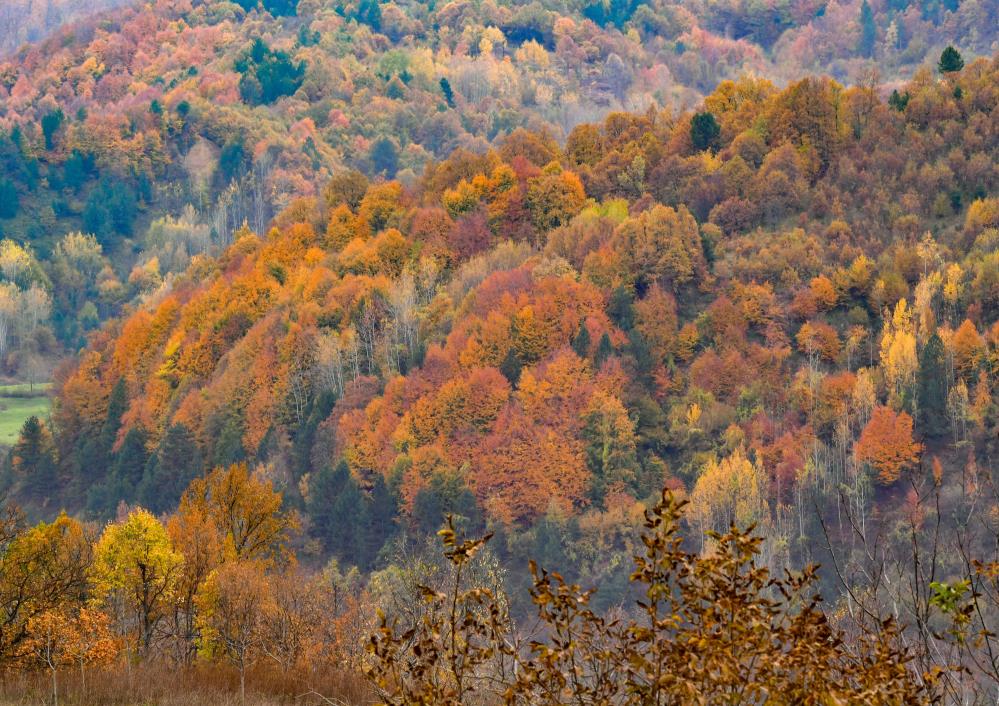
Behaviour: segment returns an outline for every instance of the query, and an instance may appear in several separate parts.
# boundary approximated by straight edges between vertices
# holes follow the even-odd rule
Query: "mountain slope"
[[[155,462],[170,435],[181,435],[205,467],[248,458],[261,464],[289,495],[308,505],[310,484],[342,460],[361,488],[392,487],[401,516],[416,522],[434,493],[497,522],[528,528],[550,511],[564,515],[611,509],[651,495],[664,481],[702,496],[705,522],[720,521],[714,505],[726,502],[697,480],[720,459],[754,475],[752,516],[779,505],[810,518],[810,507],[795,505],[795,484],[818,482],[804,470],[821,462],[822,483],[843,483],[877,443],[877,427],[853,447],[871,419],[909,425],[950,469],[966,462],[966,453],[947,446],[953,432],[987,464],[995,450],[999,293],[996,242],[999,140],[989,121],[999,101],[999,61],[982,59],[941,80],[925,76],[904,87],[905,108],[890,107],[865,88],[844,89],[829,80],[805,79],[783,90],[757,79],[724,86],[704,103],[719,125],[713,149],[699,150],[693,114],[618,114],[572,131],[564,149],[542,135],[518,131],[483,156],[461,152],[429,168],[414,188],[346,173],[328,183],[323,202],[300,201],[281,214],[267,236],[242,229],[220,259],[197,258],[186,275],[154,295],[138,312],[96,336],[77,369],[62,381],[53,423],[70,505],[81,503],[86,488],[94,512],[110,512],[119,499],[169,506]],[[969,399],[965,421],[948,421],[949,393],[920,386],[942,374],[922,353],[935,333],[950,365],[946,387]],[[910,462],[883,468],[876,453],[868,465],[890,487]]]
[[[0,6],[0,58],[6,55],[26,44],[43,40],[63,26],[76,22],[106,10],[122,6],[132,0],[5,0]]]

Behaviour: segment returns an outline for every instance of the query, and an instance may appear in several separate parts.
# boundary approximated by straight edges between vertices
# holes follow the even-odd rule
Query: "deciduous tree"
[[[854,448],[854,453],[858,462],[869,463],[876,471],[879,482],[885,485],[890,485],[898,479],[904,469],[914,466],[918,462],[923,446],[913,440],[912,432],[913,426],[912,419],[906,412],[896,412],[887,406],[879,406],[874,409],[870,420],[863,430]]]

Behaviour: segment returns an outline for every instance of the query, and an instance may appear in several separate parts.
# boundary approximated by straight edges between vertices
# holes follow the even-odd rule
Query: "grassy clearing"
[[[326,706],[357,706],[374,703],[373,697],[362,677],[355,671],[339,671],[333,668],[303,677],[283,676],[272,669],[251,669],[247,676],[245,702],[240,699],[238,673],[228,664],[172,667],[160,664],[135,664],[130,670],[122,665],[105,669],[91,666],[83,680],[75,667],[60,668],[57,677],[59,706]],[[53,703],[50,673],[40,665],[33,672],[0,672],[0,706],[34,706]]]
[[[48,416],[51,405],[49,394],[50,383],[33,384],[25,383],[0,384],[0,445],[14,445],[25,420],[30,416],[34,415],[44,419]]]

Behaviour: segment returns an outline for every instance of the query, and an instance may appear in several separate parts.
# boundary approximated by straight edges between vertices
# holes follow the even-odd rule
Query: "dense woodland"
[[[219,257],[196,255],[178,277],[150,292],[137,309],[91,334],[77,364],[61,369],[52,420],[29,420],[5,467],[9,496],[33,514],[71,516],[111,520],[101,534],[68,516],[30,529],[13,518],[4,560],[15,567],[29,542],[46,540],[65,592],[42,586],[44,602],[5,602],[10,618],[2,642],[5,658],[21,660],[52,609],[72,620],[102,620],[114,645],[148,660],[222,660],[232,643],[213,649],[210,601],[235,600],[245,585],[277,586],[290,572],[306,572],[324,597],[350,595],[349,603],[319,611],[360,631],[373,627],[375,605],[419,623],[415,596],[448,566],[427,539],[450,514],[460,533],[493,535],[485,550],[476,553],[474,578],[500,595],[511,621],[531,615],[529,557],[561,572],[559,580],[599,589],[588,599],[594,610],[629,612],[645,514],[665,487],[690,502],[682,515],[686,548],[724,556],[717,533],[731,526],[756,526],[755,565],[778,576],[819,561],[825,568],[812,578],[830,605],[824,614],[845,635],[869,635],[882,619],[895,618],[921,688],[940,688],[952,699],[986,692],[999,667],[990,657],[995,606],[995,479],[999,406],[999,200],[996,199],[998,60],[979,60],[959,68],[952,51],[885,100],[872,86],[845,87],[825,78],[806,78],[780,90],[761,78],[722,83],[696,112],[613,113],[600,123],[576,126],[562,145],[549,134],[517,130],[484,153],[458,150],[410,184],[343,170],[325,184],[321,195],[296,199],[259,235],[244,225]],[[266,659],[269,638],[246,638],[239,673]],[[158,567],[152,595],[129,552],[152,552]],[[936,686],[933,667],[963,666]],[[312,637],[321,650],[356,639]],[[283,588],[257,597],[288,600]]]
[[[999,53],[989,57],[990,2],[767,6],[769,12],[805,13],[764,35],[757,5],[596,5],[558,11],[543,6],[262,3],[159,1],[67,28],[43,46],[24,48],[0,72],[0,362],[5,372],[55,378],[52,416],[30,418],[0,468],[0,665],[14,697],[112,699],[116,684],[156,702],[166,674],[234,693],[397,704],[546,703],[744,703],[991,703],[999,683],[999,487]],[[859,16],[849,49],[831,49],[844,82],[806,74],[827,42],[843,42],[846,13]],[[888,50],[881,35],[890,25],[907,37]],[[965,44],[935,46],[953,31]]]
[[[43,39],[65,25],[91,16],[99,12],[125,4],[129,0],[6,0],[0,8],[0,57],[9,54],[28,42],[36,42]]]
[[[14,335],[0,355],[0,374],[47,377],[61,355],[81,349],[85,334],[187,268],[191,255],[220,252],[245,221],[257,234],[296,197],[319,196],[328,178],[349,168],[416,188],[427,166],[463,148],[480,154],[516,128],[548,133],[561,144],[579,123],[601,120],[610,112],[693,108],[722,81],[753,73],[783,83],[820,70],[845,83],[894,84],[935,58],[948,42],[958,44],[966,59],[994,53],[999,16],[995,3],[984,0],[729,2],[630,1],[522,4],[335,2],[328,0],[161,0],[132,4],[62,28],[44,43],[25,46],[0,64],[0,236],[28,245],[47,276],[31,280],[53,300],[44,324],[54,336]],[[30,38],[110,3],[22,0],[2,3],[0,48]],[[60,302],[62,288],[55,278],[60,240],[72,232],[93,235],[99,245],[75,243],[70,259],[86,259],[88,291]]]

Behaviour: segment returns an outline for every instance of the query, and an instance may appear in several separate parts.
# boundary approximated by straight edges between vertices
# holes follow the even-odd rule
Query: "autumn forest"
[[[0,283],[0,704],[446,704],[987,704],[999,688],[999,5],[987,0],[611,0],[601,1],[159,0],[68,3],[16,1],[0,15]]]

